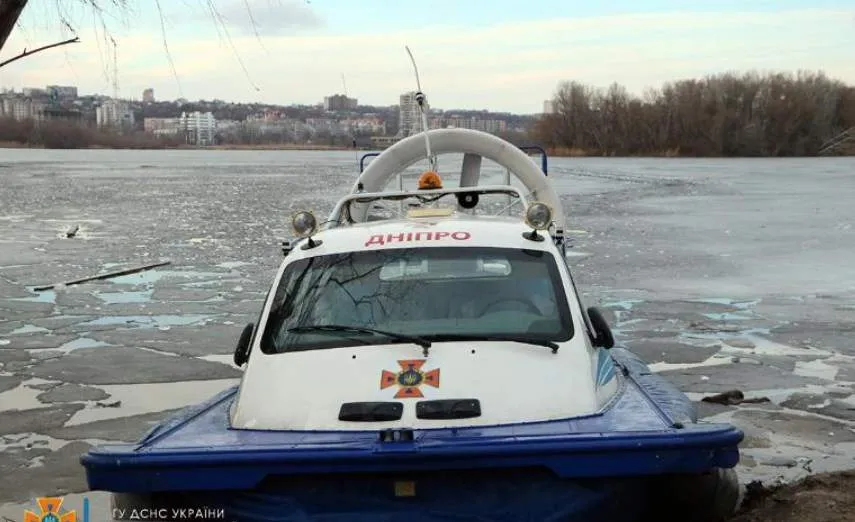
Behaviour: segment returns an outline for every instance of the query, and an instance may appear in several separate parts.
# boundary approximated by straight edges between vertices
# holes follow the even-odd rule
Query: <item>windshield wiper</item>
[[[324,325],[306,325],[293,327],[286,330],[286,332],[302,333],[316,331],[345,332],[355,332],[377,334],[392,339],[405,342],[409,342],[421,346],[424,350],[424,356],[427,357],[431,342],[424,338],[416,336],[412,336],[395,332],[391,332],[372,328],[355,326],[330,324]]]
[[[504,341],[521,343],[539,346],[547,347],[551,349],[553,353],[558,353],[559,345],[552,341],[535,339],[519,336],[496,336],[468,334],[438,334],[429,336],[431,340],[436,342],[455,341],[477,341],[500,342]]]

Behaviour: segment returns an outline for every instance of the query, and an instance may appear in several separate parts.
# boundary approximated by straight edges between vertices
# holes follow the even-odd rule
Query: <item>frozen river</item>
[[[358,171],[354,152],[234,151],[57,151],[0,149],[0,506],[0,515],[19,521],[36,496],[85,492],[85,479],[77,458],[93,443],[132,440],[168,414],[236,383],[240,373],[229,361],[243,324],[256,320],[262,298],[281,259],[279,244],[288,234],[288,218],[295,209],[310,208],[324,215],[352,184]],[[586,303],[607,309],[618,338],[695,399],[736,388],[750,398],[768,397],[768,402],[726,406],[699,402],[704,417],[733,422],[746,432],[740,473],[744,479],[793,479],[815,470],[855,468],[855,181],[855,159],[684,160],[680,159],[550,159],[550,174],[563,197],[572,237],[572,260]],[[168,259],[173,264],[163,269],[36,294],[30,287]],[[92,494],[92,520],[105,518],[104,495]],[[460,160],[440,158],[441,172],[457,172]],[[79,225],[78,237],[65,239],[65,230]],[[74,509],[80,495],[65,500]]]

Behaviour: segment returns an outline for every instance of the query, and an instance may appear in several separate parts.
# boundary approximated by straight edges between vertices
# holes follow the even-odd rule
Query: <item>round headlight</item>
[[[535,230],[546,230],[550,225],[552,221],[552,210],[546,204],[539,202],[535,202],[527,207],[525,215],[525,222]]]
[[[295,213],[292,217],[292,227],[296,235],[302,238],[312,236],[317,230],[317,222],[315,217],[310,211],[302,211]]]

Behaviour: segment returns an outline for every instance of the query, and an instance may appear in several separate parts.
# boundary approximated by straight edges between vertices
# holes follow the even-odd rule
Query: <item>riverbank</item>
[[[851,521],[855,512],[855,497],[852,493],[855,488],[855,471],[843,471],[834,473],[824,473],[809,476],[795,483],[769,488],[750,484],[740,513],[730,522],[840,522]]]
[[[336,151],[353,150],[353,147],[309,144],[232,144],[205,146],[183,145],[166,145],[131,147],[92,145],[81,147],[72,147],[75,149],[102,150],[106,149],[113,150],[237,150],[282,150],[305,151]],[[23,143],[11,141],[0,141],[0,149],[51,149],[42,145]]]
[[[351,146],[288,143],[286,144],[226,144],[206,146],[199,146],[183,144],[161,144],[155,145],[147,144],[124,146],[93,145],[77,147],[67,147],[72,149],[147,150],[218,150],[275,151],[279,150],[296,151],[340,151],[355,150]],[[549,157],[588,158],[601,157],[662,158],[708,157],[683,154],[677,149],[627,155],[607,155],[598,151],[575,148],[545,148]],[[12,141],[0,141],[0,149],[52,149],[39,144],[24,143]],[[841,152],[838,156],[855,156],[855,142],[851,147]],[[378,149],[360,147],[356,150],[371,151]]]
[[[715,156],[704,156],[688,154],[682,154],[680,150],[676,149],[660,151],[653,151],[628,155],[606,154],[596,150],[589,150],[578,148],[545,148],[549,157],[611,157],[618,158],[622,157],[643,158],[686,158],[691,157],[706,158],[717,157]],[[836,156],[855,156],[855,142],[849,147],[844,149]],[[756,157],[754,156],[727,156],[732,158],[749,157]],[[798,156],[787,156],[790,157],[800,157]],[[813,156],[803,156],[806,157],[815,157]]]
[[[627,156],[622,156],[605,154],[600,151],[590,149],[574,148],[558,147],[556,148],[546,148],[547,154],[551,157],[659,157],[664,158],[677,157],[681,157],[678,149],[662,151],[655,151]]]
[[[11,141],[0,141],[0,149],[13,149],[36,148],[44,148],[42,147],[32,147],[27,144]]]
[[[284,150],[307,151],[335,151],[354,150],[353,147],[343,146],[322,145],[310,144],[225,144],[223,145],[216,145],[203,147],[185,146],[180,148],[201,149],[228,150]]]

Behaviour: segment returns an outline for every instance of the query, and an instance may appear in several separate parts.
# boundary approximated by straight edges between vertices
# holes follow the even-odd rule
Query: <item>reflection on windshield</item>
[[[371,344],[406,342],[366,331],[305,328],[310,326],[340,325],[374,329],[430,339],[453,336],[565,341],[573,336],[572,323],[560,276],[553,256],[546,252],[508,248],[434,247],[374,250],[319,256],[293,262],[287,267],[278,287],[262,341],[262,350],[267,353]]]

